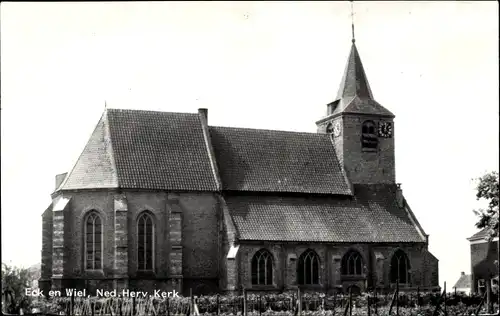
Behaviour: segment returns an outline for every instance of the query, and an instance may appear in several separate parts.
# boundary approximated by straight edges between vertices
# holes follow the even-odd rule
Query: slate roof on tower
[[[351,49],[337,95],[336,100],[332,103],[333,107],[328,114],[330,115],[334,115],[342,113],[358,113],[380,115],[390,117],[394,117],[394,114],[375,101],[359,54],[355,44],[353,41]]]

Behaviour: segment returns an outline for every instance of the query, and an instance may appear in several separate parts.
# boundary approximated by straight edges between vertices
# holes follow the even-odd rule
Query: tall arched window
[[[396,283],[399,279],[399,283],[409,283],[409,273],[410,267],[409,260],[406,254],[399,248],[394,254],[391,260],[391,282]]]
[[[308,249],[300,256],[297,269],[298,284],[303,285],[312,285],[319,284],[319,258],[317,254],[312,250]]]
[[[143,271],[152,271],[154,268],[154,224],[152,215],[148,212],[143,212],[138,218],[137,224],[138,248],[138,270]]]
[[[352,250],[351,250],[345,254],[342,259],[342,274],[345,275],[361,275],[363,272],[363,261],[361,256],[358,251]]]
[[[378,144],[378,140],[376,132],[376,127],[374,122],[370,120],[371,121],[367,121],[363,122],[362,127],[362,148],[365,149],[370,149],[372,150],[377,148]]]
[[[85,225],[85,270],[97,270],[102,269],[102,254],[103,250],[102,221],[99,215],[96,211],[90,211],[86,218]]]
[[[252,273],[252,285],[273,285],[273,261],[271,253],[265,249],[261,249],[255,253],[252,259],[251,267]]]

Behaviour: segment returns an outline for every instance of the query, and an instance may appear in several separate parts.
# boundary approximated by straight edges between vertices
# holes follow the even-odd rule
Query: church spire
[[[353,1],[351,1],[351,15],[352,41],[351,48],[345,68],[343,76],[338,89],[337,95],[334,101],[328,104],[327,109],[327,115],[334,115],[342,113],[358,113],[380,115],[388,117],[395,117],[392,113],[377,102],[375,100],[373,95],[355,42],[354,23],[354,16]]]
[[[352,45],[342,80],[337,95],[337,100],[341,99],[352,98],[356,96],[363,98],[373,99],[373,97],[364,68],[361,61],[355,42],[354,21],[354,12],[353,1],[351,1],[351,15],[352,37]]]
[[[337,100],[342,99],[352,98],[356,96],[360,98],[373,99],[373,95],[359,54],[353,37],[351,49],[347,62],[344,73],[337,95]]]

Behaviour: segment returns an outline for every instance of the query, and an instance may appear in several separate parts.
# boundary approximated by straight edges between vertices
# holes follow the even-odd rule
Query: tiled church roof
[[[78,161],[61,186],[61,190],[96,188],[118,188],[206,191],[215,191],[217,188],[203,134],[202,127],[198,114],[108,109],[100,121]]]
[[[396,205],[396,185],[354,185],[354,198],[346,198],[319,196],[295,196],[291,197],[265,196],[225,196],[226,202],[237,228],[240,240],[297,241],[324,242],[425,242],[425,238],[410,219],[407,210]]]
[[[204,138],[202,123],[198,114],[108,109],[102,117],[77,162],[60,187],[61,190],[112,188],[146,189],[198,191],[217,191],[217,182],[210,160],[208,145]],[[312,133],[303,133],[220,127],[210,127],[210,139],[214,149],[215,158],[222,181],[222,190],[329,194],[352,195],[351,190],[343,173],[331,141],[327,135]]]
[[[317,193],[328,194],[345,194],[350,195],[351,191],[342,172],[335,150],[328,135],[324,134],[288,132],[238,128],[216,127],[211,127],[210,132],[217,162],[218,162],[224,190],[271,192]]]

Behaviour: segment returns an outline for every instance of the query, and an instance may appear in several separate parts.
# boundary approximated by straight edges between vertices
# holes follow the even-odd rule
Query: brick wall
[[[351,285],[356,285],[362,290],[375,285],[384,288],[392,288],[396,285],[390,283],[390,266],[393,253],[398,249],[402,249],[407,255],[410,261],[411,268],[410,277],[411,282],[409,286],[414,289],[418,286],[423,289],[438,286],[437,260],[427,250],[425,244],[403,244],[385,245],[353,244],[349,245],[343,244],[314,244],[270,243],[258,244],[246,242],[241,245],[239,254],[240,274],[241,285],[250,288],[259,289],[263,287],[256,287],[251,285],[251,259],[258,250],[264,248],[270,251],[274,260],[273,285],[265,290],[294,290],[297,286],[297,277],[296,273],[297,265],[300,255],[308,249],[314,250],[320,258],[320,285],[306,287],[306,290],[315,290],[326,291],[345,290]],[[342,257],[351,249],[358,251],[363,258],[363,262],[366,267],[361,278],[347,278],[341,275],[341,267]],[[428,275],[427,279],[423,276]]]
[[[472,272],[471,283],[472,291],[476,293],[478,292],[478,280],[481,279],[488,280],[494,275],[498,275],[498,269],[494,263],[497,259],[498,253],[498,242],[497,241],[489,243],[488,242],[476,243],[471,244],[470,248],[471,254],[471,268]]]
[[[227,259],[229,248],[234,243],[238,244],[237,233],[223,214],[223,200],[211,193],[169,194],[162,192],[127,192],[120,194],[112,191],[106,192],[72,192],[70,201],[64,212],[46,213],[43,220],[44,234],[45,274],[52,264],[51,276],[64,269],[63,278],[72,281],[71,286],[114,288],[118,286],[129,287],[140,287],[144,290],[176,288],[187,294],[190,289],[208,292],[219,290],[238,289],[241,285],[251,288],[251,260],[254,253],[265,246],[274,256],[275,272],[273,278],[273,290],[292,290],[296,288],[296,270],[299,257],[308,248],[313,249],[320,257],[320,285],[311,287],[312,290],[327,290],[344,289],[351,284],[356,284],[362,289],[374,285],[389,287],[390,260],[395,249],[399,247],[406,252],[411,262],[411,285],[421,287],[437,285],[437,260],[428,252],[425,244],[378,245],[358,244],[347,244],[241,243],[236,259]],[[102,271],[85,271],[83,247],[84,220],[91,209],[101,213],[104,227],[104,254]],[[155,226],[155,270],[153,275],[137,274],[137,218],[145,210],[153,215]],[[367,267],[363,280],[346,280],[340,273],[341,258],[351,248],[360,252]],[[59,255],[53,252],[58,243],[65,245],[64,263],[58,266],[53,263],[60,263]],[[57,232],[51,240],[49,228]],[[58,221],[51,222],[52,215],[57,216]],[[46,258],[52,250],[52,261]]]
[[[86,287],[90,290],[100,287],[107,289],[126,287],[140,287],[145,290],[176,288],[181,291],[182,285],[187,291],[192,287],[200,288],[203,284],[210,289],[216,288],[219,274],[218,214],[219,206],[216,198],[212,193],[170,194],[163,192],[121,192],[111,191],[82,191],[65,194],[71,200],[64,211],[46,213],[43,220],[44,256],[45,269],[51,269],[48,277],[56,276],[64,281],[57,281],[54,286],[58,288],[67,286]],[[103,225],[103,271],[86,271],[84,264],[84,227],[86,216],[92,210],[96,211],[101,217]],[[144,275],[137,272],[137,217],[145,211],[150,212],[154,218],[155,236],[154,245],[155,249],[154,274]],[[52,222],[52,215],[56,220]]]
[[[390,138],[385,138],[379,137],[378,149],[374,152],[369,152],[363,151],[361,142],[362,130],[362,125],[364,121],[373,120],[378,127],[378,123],[381,119],[375,116],[359,115],[342,115],[321,123],[318,127],[318,132],[325,132],[327,124],[331,122],[341,124],[341,134],[333,139],[334,144],[339,160],[344,167],[349,178],[353,184],[393,183],[395,183],[395,156],[394,135]],[[391,118],[384,121],[393,122]]]
[[[42,232],[41,271],[41,277],[39,281],[39,287],[44,293],[48,293],[51,288],[52,266],[52,246],[53,230],[52,203],[45,211],[42,215]]]
[[[362,127],[363,122],[367,120],[373,120],[377,125],[381,118],[365,116],[352,116],[348,115],[343,117],[343,151],[342,155],[346,170],[352,183],[395,183],[395,177],[394,137],[390,138],[383,138],[379,137],[379,144],[376,152],[364,152],[361,145]]]

